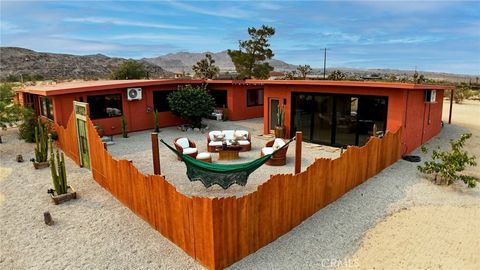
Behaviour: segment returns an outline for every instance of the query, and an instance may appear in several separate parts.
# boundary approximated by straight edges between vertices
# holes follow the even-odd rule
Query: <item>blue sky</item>
[[[199,52],[210,51],[215,52],[238,47],[238,40],[248,38],[246,29],[251,26],[258,27],[265,24],[276,28],[276,35],[270,40],[276,58],[294,64],[309,64],[314,67],[323,67],[323,48],[328,47],[328,67],[412,69],[480,75],[480,0],[463,2],[459,1],[306,1],[299,2],[287,1],[187,1],[183,2],[175,1],[118,1],[114,2],[104,1],[1,1],[0,46],[17,46],[42,51],[85,55],[100,53],[110,56],[133,58],[151,57],[179,51]]]

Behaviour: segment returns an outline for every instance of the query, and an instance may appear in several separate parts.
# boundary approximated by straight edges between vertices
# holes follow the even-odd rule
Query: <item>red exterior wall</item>
[[[262,117],[264,112],[263,105],[247,107],[247,89],[253,89],[264,88],[245,85],[219,84],[212,84],[208,86],[208,89],[215,90],[227,90],[227,98],[228,116],[229,120],[234,121]]]
[[[424,90],[415,90],[406,92],[405,105],[405,115],[402,138],[402,146],[401,151],[403,155],[411,152],[440,132],[441,128],[444,90],[437,90],[437,103],[424,103]]]
[[[142,100],[132,101],[127,100],[125,88],[87,92],[83,92],[72,94],[66,94],[51,96],[53,100],[55,122],[62,126],[66,126],[70,115],[73,110],[73,101],[79,101],[82,97],[84,102],[87,102],[87,96],[111,94],[122,94],[122,110],[127,122],[128,131],[137,131],[151,129],[153,128],[153,112],[154,108],[153,101],[153,91],[162,90],[176,90],[179,84],[167,84],[169,85],[147,86],[142,87]],[[247,107],[246,89],[251,88],[244,85],[220,84],[211,84],[207,89],[227,90],[227,97],[229,116],[229,120],[233,121],[259,117],[263,117],[263,106]],[[113,118],[92,119],[93,122],[102,126],[106,135],[121,134],[121,117],[111,117]],[[173,126],[185,123],[185,121],[175,116],[170,112],[159,112],[158,118],[160,127],[166,127]]]
[[[370,95],[388,97],[387,124],[387,130],[394,130],[403,125],[402,138],[402,154],[409,153],[421,145],[440,132],[442,110],[443,90],[437,90],[437,103],[431,104],[424,103],[424,90],[394,89],[367,87],[322,86],[302,85],[265,85],[264,127],[264,134],[269,134],[269,100],[272,98],[279,99],[281,104],[286,99],[285,112],[285,123],[286,133],[290,138],[294,134],[290,134],[291,128],[291,96],[292,92],[311,92],[322,93],[345,94]]]
[[[142,100],[132,101],[128,101],[126,95],[126,89],[116,89],[66,95],[53,96],[55,121],[60,125],[65,126],[73,109],[73,100],[79,101],[82,96],[85,103],[88,96],[111,94],[122,94],[122,110],[127,122],[128,131],[136,131],[149,129],[153,128],[153,91],[162,90],[173,90],[177,89],[177,85],[160,85],[158,86],[148,86],[142,88]],[[106,135],[121,134],[121,117],[112,117],[92,120],[94,123],[102,126]],[[158,117],[160,127],[165,127],[172,126],[184,123],[184,121],[169,112],[159,112]]]

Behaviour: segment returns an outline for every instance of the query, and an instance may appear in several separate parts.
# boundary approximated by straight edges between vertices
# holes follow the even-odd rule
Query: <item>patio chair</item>
[[[187,138],[183,137],[179,137],[174,140],[174,145],[176,149],[179,153],[182,153],[187,155],[195,159],[198,153],[198,150],[195,143]],[[178,160],[182,160],[178,157],[177,158]]]
[[[273,154],[271,158],[266,162],[267,165],[274,166],[282,166],[286,164],[286,156],[288,149],[288,144],[286,147],[280,150]],[[266,143],[266,146],[261,149],[261,156],[271,154],[277,149],[285,145],[286,143],[285,139],[277,138],[275,139],[270,141]]]

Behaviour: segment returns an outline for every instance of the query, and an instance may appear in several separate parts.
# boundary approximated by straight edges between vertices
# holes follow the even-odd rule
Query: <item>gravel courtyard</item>
[[[294,164],[295,142],[291,142],[287,154],[287,164],[283,166],[272,166],[264,165],[251,174],[245,187],[234,185],[225,190],[216,185],[206,189],[200,181],[190,182],[186,175],[186,167],[184,163],[177,160],[175,154],[160,143],[160,158],[162,174],[166,176],[167,180],[174,184],[178,191],[188,195],[203,196],[208,197],[239,196],[253,192],[261,184],[267,181],[272,174],[289,173],[294,172]],[[108,151],[117,159],[124,159],[131,160],[136,167],[145,174],[153,174],[151,142],[150,135],[152,131],[143,131],[141,132],[129,133],[129,138],[124,138],[120,135],[114,136],[113,140],[115,144],[108,146]],[[240,152],[240,159],[232,161],[218,161],[218,153],[212,153],[213,163],[241,163],[248,162],[260,157],[260,151],[267,141],[272,140],[272,137],[261,136],[263,132],[263,117],[240,121],[224,121],[207,120],[203,121],[208,125],[210,130],[246,130],[252,133],[252,151]],[[195,142],[199,152],[207,152],[207,137],[208,131],[203,134],[199,131],[182,132],[175,127],[162,128],[159,137],[172,146],[174,138],[181,137],[186,137]],[[340,154],[340,149],[336,148],[307,143],[302,143],[302,170],[306,169],[315,159],[320,157],[337,158]]]
[[[468,189],[459,183],[448,187],[436,186],[416,172],[417,164],[400,160],[314,215],[285,235],[233,265],[230,269],[324,269],[338,266],[341,261],[360,269],[441,268],[479,269],[478,257],[480,228],[480,188]],[[51,187],[50,170],[34,170],[29,162],[19,163],[14,162],[15,154],[22,154],[26,160],[33,156],[33,145],[17,141],[15,128],[2,133],[4,141],[0,146],[0,269],[203,269],[199,264],[149,226],[94,182],[89,171],[78,167],[67,159],[67,170],[69,181],[79,191],[79,199],[57,206],[51,203],[46,190]],[[468,102],[454,107],[453,125],[446,125],[440,134],[428,143],[429,148],[448,146],[448,141],[469,130],[474,134],[467,148],[480,157],[480,122],[474,120],[480,113],[480,102]],[[130,159],[144,172],[151,173],[149,133],[132,133],[129,139],[114,138],[116,145],[109,148],[116,156]],[[184,175],[184,165],[162,146],[162,170],[181,192],[191,190],[192,194],[208,193],[222,196],[221,187],[209,190],[190,184]],[[277,173],[282,169],[292,172],[294,145],[290,145],[288,164],[282,168],[265,166],[257,174],[253,174],[245,191],[235,188],[234,193],[250,192],[272,172]],[[319,154],[337,155],[324,150],[311,148],[304,144],[303,169]],[[259,150],[265,141],[254,136],[252,151],[242,161],[258,157]],[[238,124],[258,135],[258,118]],[[191,136],[204,152],[206,143],[205,133]],[[43,211],[50,211],[56,223],[50,227],[43,223]],[[170,143],[175,129],[162,129],[160,136]],[[184,178],[170,179],[171,166],[177,166]],[[134,148],[128,147],[129,143],[137,140],[144,143]],[[480,177],[478,166],[467,172]],[[422,159],[427,157],[416,150]],[[462,225],[456,230],[456,224]]]

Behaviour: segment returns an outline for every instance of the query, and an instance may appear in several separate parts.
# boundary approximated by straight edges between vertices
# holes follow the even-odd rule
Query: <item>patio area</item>
[[[285,166],[274,166],[264,165],[251,174],[245,187],[234,184],[226,190],[216,185],[206,189],[200,181],[190,182],[186,175],[186,167],[184,163],[177,160],[175,154],[160,143],[160,152],[161,174],[182,193],[189,196],[217,197],[240,196],[250,193],[256,190],[258,186],[267,181],[271,175],[292,173],[294,168],[295,141],[289,145]],[[151,143],[150,135],[152,131],[129,133],[129,138],[123,138],[119,135],[113,137],[114,144],[108,146],[108,150],[114,158],[131,160],[136,167],[144,174],[153,174]],[[252,150],[240,153],[240,159],[230,161],[224,160],[218,161],[218,153],[212,153],[213,163],[244,163],[260,157],[260,151],[273,136],[263,136],[263,117],[239,121],[227,121],[203,120],[208,125],[209,131],[216,130],[248,130],[251,134]],[[173,140],[178,137],[186,137],[196,143],[199,152],[207,152],[207,132],[191,131],[184,132],[174,127],[162,128],[158,137],[173,146]],[[302,171],[314,162],[315,158],[325,157],[334,159],[340,156],[340,149],[327,146],[322,146],[303,142],[302,147]]]

